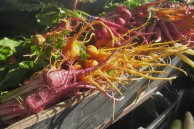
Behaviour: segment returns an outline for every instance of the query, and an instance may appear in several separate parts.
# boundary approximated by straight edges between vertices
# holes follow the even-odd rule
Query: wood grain
[[[118,102],[112,103],[114,102],[103,95],[105,94],[100,93],[96,93],[90,96],[86,95],[79,98],[75,98],[68,101],[62,102],[58,104],[54,107],[37,114],[33,115],[18,122],[8,127],[8,129],[20,129],[24,128],[31,129],[85,129],[91,129],[98,128],[102,129],[107,127],[109,125],[118,120],[134,109],[149,98],[154,93],[159,90],[163,87],[170,83],[169,81],[150,81],[146,79],[141,80],[132,82],[124,86],[119,86],[125,98],[121,101],[116,101]],[[176,76],[181,72],[176,70],[169,67],[163,69],[168,72],[168,74],[156,75],[154,76],[161,77],[165,77]],[[177,57],[172,59],[172,65],[180,67],[182,63]],[[114,120],[112,119],[114,115]],[[118,96],[120,95],[115,95]]]

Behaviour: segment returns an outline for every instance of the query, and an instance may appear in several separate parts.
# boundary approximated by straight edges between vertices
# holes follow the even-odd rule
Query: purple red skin
[[[106,17],[104,17],[104,19],[112,21],[114,21],[114,19],[121,18],[122,18],[121,14],[113,14],[113,15]]]
[[[110,27],[113,27],[118,30],[123,32],[127,32],[128,30],[129,29],[122,26],[112,22],[104,19],[103,18],[99,18],[97,19],[103,22],[103,23]]]
[[[100,31],[105,38],[106,39],[111,39],[111,37],[109,33],[105,27],[102,27]]]
[[[69,21],[69,25],[68,26],[66,22],[62,21],[60,23],[58,29],[66,29],[67,28],[68,29],[68,31],[71,31],[71,32],[74,31],[80,25],[80,22],[79,21],[82,20],[80,18],[70,18],[68,20]],[[67,27],[68,27],[68,28]]]
[[[9,101],[5,103],[0,104],[0,110],[11,106],[14,107],[18,107],[19,104],[17,100],[13,100]]]
[[[116,18],[114,21],[115,23],[120,25],[123,26],[127,23],[126,22],[123,18],[119,17],[120,18]]]
[[[137,25],[141,25],[145,23],[146,21],[146,19],[145,18],[141,18],[135,17],[134,22],[136,22]]]
[[[135,14],[136,17],[143,18],[147,18],[148,16],[148,14],[147,13],[139,12]]]
[[[110,27],[111,30],[113,34],[117,37],[121,36],[120,35],[117,29],[116,31],[114,27]]]
[[[127,6],[119,6],[118,5],[117,10],[122,16],[122,19],[123,17],[126,21],[131,20],[132,16],[132,13],[125,7]]]
[[[117,10],[114,10],[108,13],[104,16],[105,19],[110,20],[115,19],[120,17],[127,21],[128,21],[132,19],[132,13],[125,7],[127,6],[119,6],[115,9]]]
[[[80,93],[79,88],[93,89],[95,87],[85,84],[86,85],[81,85],[81,83],[72,83],[72,80],[76,80],[75,78],[79,76],[80,75],[86,75],[98,68],[101,65],[83,70],[76,70],[75,73],[67,71],[68,70],[59,70],[45,71],[44,76],[46,83],[47,81],[47,86],[44,88],[38,91],[30,93],[25,96],[25,103],[27,107],[32,113],[36,113],[44,109],[49,104],[58,102],[63,96],[68,96],[68,97],[81,94]],[[113,11],[107,15],[109,15],[109,16],[113,14],[118,11],[123,12],[122,19],[119,19],[121,24],[120,24],[116,22],[114,23],[104,19],[100,18],[99,19],[104,22],[104,23],[110,27],[114,34],[119,36],[119,34],[114,33],[119,31],[124,32],[128,31],[128,29],[124,27],[123,28],[123,24],[127,24],[122,20],[128,20],[132,19],[132,15],[130,11],[126,9],[120,8],[119,7],[117,11]],[[169,40],[173,40],[166,26],[166,24],[163,20],[159,20],[157,24],[161,27],[155,27],[154,29],[154,25],[147,30],[151,32],[154,31],[158,34],[156,34],[156,38],[157,40],[161,39],[161,30]],[[7,106],[4,102],[4,106],[3,108],[0,104],[0,109],[6,109],[4,108],[10,109],[11,106],[13,110],[11,113],[18,113],[16,112],[12,112],[15,110],[14,106],[15,105],[20,112],[24,112],[24,110],[19,109],[19,102],[15,100],[16,102],[15,104],[11,103],[7,103]],[[144,10],[153,5],[157,4],[159,2],[152,2],[138,8],[136,8],[136,11]],[[107,31],[104,30],[100,31],[109,34]],[[135,18],[135,20],[140,20],[137,18]],[[102,64],[104,64],[108,61],[106,61]],[[106,94],[104,94],[110,97],[112,97]],[[134,22],[137,24],[137,21]],[[141,35],[142,36],[145,38],[145,36]],[[147,13],[146,16],[147,18]]]
[[[162,31],[162,32],[167,39],[169,41],[173,41],[174,40],[166,25],[165,21],[162,19],[161,19],[157,21],[157,25],[159,26]]]
[[[103,62],[94,67],[83,69],[85,70],[75,70],[74,72],[70,72],[66,70],[62,70],[46,71],[44,74],[46,80],[45,80],[47,84],[46,88],[44,88],[39,91],[34,92],[26,95],[25,99],[25,103],[28,108],[32,113],[36,113],[42,110],[49,104],[54,103],[60,100],[62,96],[68,96],[68,93],[73,89],[80,88],[80,83],[73,82],[72,84],[71,79],[72,81],[76,77],[78,77],[82,75],[87,75],[109,61],[109,59],[118,51],[115,51]],[[58,72],[56,73],[61,76],[58,81],[60,81],[61,82],[56,82],[52,76],[47,76],[49,75],[53,75],[54,73],[54,72]],[[86,87],[83,86],[82,88],[93,88],[92,86],[90,87],[89,85],[85,84]],[[58,86],[53,86],[53,85],[57,85]],[[48,74],[52,72],[52,74]],[[107,95],[106,92],[105,95]],[[63,81],[66,80],[68,81]],[[83,85],[82,82],[81,84]],[[55,75],[54,76],[55,78]],[[75,74],[75,77],[74,76]],[[61,79],[63,80],[60,80]]]
[[[27,115],[27,113],[23,111],[18,112],[16,115],[16,113],[14,114],[4,116],[0,119],[3,121],[5,121],[19,117],[17,118],[19,118],[28,116]]]
[[[133,22],[128,22],[124,25],[129,28],[129,27],[133,27],[138,24],[137,23],[136,21],[131,21]]]
[[[155,41],[156,42],[161,42],[162,40],[162,32],[160,28],[158,27],[156,27],[154,31],[156,33],[154,34],[156,38]]]
[[[82,83],[77,83],[65,85],[57,88],[51,88],[53,89],[46,88],[37,92],[31,94],[26,96],[25,101],[25,103],[27,107],[31,113],[36,113],[41,111],[47,106],[51,104],[57,103],[58,102],[65,96],[70,97],[78,95],[82,92],[78,91],[80,90],[80,88],[90,89],[94,89],[94,87],[90,85],[84,84],[81,82]]]
[[[29,94],[25,97],[25,103],[30,112],[35,113],[42,111],[48,104],[54,103],[59,101],[61,97],[65,95],[68,89],[69,88],[70,88],[70,85],[66,85],[66,86],[63,87],[63,86],[56,88],[51,88],[53,89],[47,88],[43,89],[37,92],[37,91],[33,93]],[[64,88],[67,86],[68,88]]]
[[[15,107],[12,106],[10,107],[8,107],[4,109],[1,109],[0,115],[1,117],[4,116],[15,114],[22,112],[24,112],[24,109],[23,108],[18,106],[17,107],[13,106]]]
[[[150,2],[141,6],[140,6],[136,8],[135,8],[134,12],[142,11],[143,10],[147,10],[149,7],[160,3],[161,2],[157,1],[155,2]]]
[[[167,20],[166,25],[170,31],[173,36],[174,34],[174,38],[177,39],[183,39],[184,37],[182,33],[180,32],[176,26],[176,25],[169,21],[168,22]]]
[[[59,100],[65,96],[70,97],[75,95],[79,95],[81,93],[80,88],[89,89],[95,89],[95,87],[88,84],[84,82],[74,82],[78,79],[75,78],[83,75],[87,75],[101,66],[108,62],[109,60],[117,51],[114,51],[105,61],[101,63],[96,66],[82,70],[46,70],[43,74],[44,78],[46,82],[46,86],[39,88],[43,88],[36,91],[31,91],[33,92],[29,93],[22,97],[23,99],[24,105],[21,105],[19,101],[15,100],[9,101],[0,105],[1,112],[2,111],[7,111],[6,109],[11,110],[8,112],[4,112],[4,114],[3,115],[16,117],[21,115],[22,112],[23,116],[25,116],[25,115],[39,112],[49,105],[53,103],[59,102]],[[111,99],[115,99],[103,91],[102,92]],[[59,79],[55,80],[58,74],[60,76]]]
[[[3,116],[7,116],[15,114],[20,114],[22,112],[25,114],[27,114],[27,111],[25,107],[23,107],[23,106],[18,100],[14,99],[15,100],[12,100],[2,104],[0,104],[0,116],[2,117]]]
[[[111,11],[107,13],[105,13],[107,14],[102,17],[107,18],[108,18],[108,17],[113,15],[118,14],[117,10],[113,10]]]
[[[110,35],[105,27],[103,27],[99,30],[96,30],[95,33],[97,38],[100,39],[105,39],[110,40],[111,39],[111,35]]]
[[[156,27],[156,23],[155,22],[153,23],[147,27],[146,33],[150,34],[145,36],[145,37],[148,43],[149,42],[150,42],[151,37],[152,37],[155,32],[154,31]]]
[[[122,18],[117,19],[117,22],[119,22],[122,24],[117,24],[115,21],[115,23],[102,18],[98,18],[98,20],[102,21],[104,23],[108,26],[109,26],[109,27],[114,35],[114,36],[119,37],[120,35],[121,34],[126,33],[128,30],[128,28],[124,27],[123,24],[125,24],[125,20]],[[110,34],[106,28],[99,25],[96,25],[97,29],[95,32],[97,39],[105,39],[110,40],[112,38]]]

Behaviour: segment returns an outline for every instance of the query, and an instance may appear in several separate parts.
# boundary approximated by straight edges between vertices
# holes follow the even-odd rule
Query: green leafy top
[[[9,39],[5,37],[5,39],[4,37],[1,41],[0,39],[0,61],[1,61],[5,60],[15,52],[16,52],[16,47],[20,46],[22,42],[23,41],[17,41],[10,39]]]

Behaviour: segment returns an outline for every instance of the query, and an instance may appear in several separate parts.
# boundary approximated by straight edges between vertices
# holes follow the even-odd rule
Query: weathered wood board
[[[97,93],[93,95],[89,96],[81,97],[76,99],[72,99],[68,101],[59,103],[54,107],[37,114],[28,117],[8,127],[10,129],[20,129],[24,128],[31,129],[88,129],[101,128],[105,128],[112,123],[125,115],[142,103],[148,99],[152,94],[160,89],[170,83],[169,81],[160,81],[162,80],[154,81],[150,81],[146,79],[143,79],[129,84],[124,87],[122,85],[121,90],[125,98],[121,101],[116,101],[115,103],[106,97],[101,93]],[[169,74],[157,75],[157,77],[166,77],[179,75],[180,71],[173,69],[167,66],[164,70]],[[176,57],[172,59],[171,64],[180,67],[182,62]],[[137,99],[142,88],[144,90],[139,98]],[[114,121],[112,120],[114,115]]]

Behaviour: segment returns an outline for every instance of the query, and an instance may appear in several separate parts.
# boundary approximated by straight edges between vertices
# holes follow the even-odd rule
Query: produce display
[[[129,81],[140,80],[144,78],[152,80],[173,80],[177,77],[160,78],[153,76],[156,74],[168,74],[162,69],[165,67],[170,67],[187,74],[181,67],[171,65],[171,57],[177,56],[183,61],[194,68],[194,63],[191,58],[194,54],[193,45],[194,47],[194,8],[190,5],[186,3],[167,1],[162,1],[150,2],[134,5],[123,1],[118,4],[114,4],[103,13],[95,16],[83,11],[76,10],[80,3],[75,1],[70,3],[74,8],[70,9],[59,7],[55,5],[48,4],[40,8],[40,4],[33,4],[33,9],[29,11],[31,14],[40,11],[36,16],[37,20],[40,24],[34,26],[23,34],[16,36],[16,38],[7,38],[18,33],[14,32],[0,40],[0,89],[1,93],[0,100],[0,120],[6,123],[13,120],[23,118],[35,113],[39,112],[69,98],[79,96],[86,92],[98,91],[104,93],[104,95],[114,101],[121,101],[124,97],[120,90],[121,84],[129,83]],[[30,37],[31,32],[36,32],[35,36]],[[119,93],[120,97],[114,96]]]

